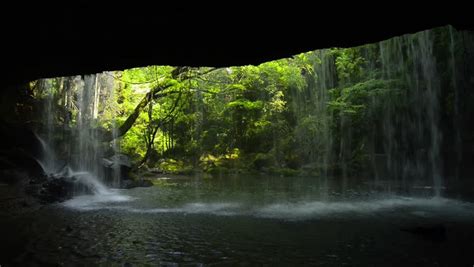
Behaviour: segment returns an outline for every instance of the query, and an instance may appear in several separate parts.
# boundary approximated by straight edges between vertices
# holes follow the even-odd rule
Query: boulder
[[[114,183],[115,177],[114,177],[117,172],[121,173],[120,174],[120,183],[125,180],[131,179],[130,174],[132,167],[132,163],[129,157],[123,154],[116,154],[111,157],[102,159],[102,165],[104,169],[104,176],[106,183],[110,185]]]
[[[111,162],[116,165],[123,166],[130,168],[132,167],[132,163],[130,159],[127,155],[121,154],[114,154],[110,159]]]
[[[59,178],[49,178],[41,184],[37,197],[44,203],[48,203],[61,202],[72,198],[76,189],[76,184],[74,180],[68,177],[63,177]]]
[[[49,175],[41,175],[33,177],[30,177],[29,182],[25,188],[25,192],[29,195],[39,199],[42,204],[51,203],[62,202],[72,198],[74,195],[81,194],[94,194],[94,185],[86,182],[82,181],[80,176],[75,176],[65,171],[63,171]]]

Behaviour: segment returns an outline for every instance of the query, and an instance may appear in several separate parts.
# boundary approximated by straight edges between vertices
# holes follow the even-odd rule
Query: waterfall
[[[297,121],[294,134],[299,151],[306,162],[314,165],[324,185],[328,177],[339,176],[342,180],[342,191],[346,191],[347,183],[357,176],[372,175],[374,183],[383,186],[384,190],[392,190],[392,185],[403,192],[412,193],[414,187],[431,188],[431,194],[439,197],[444,186],[441,153],[443,142],[443,133],[441,126],[442,88],[442,78],[440,73],[446,73],[446,67],[435,57],[441,53],[450,54],[452,79],[451,88],[454,88],[454,117],[458,116],[459,99],[455,74],[455,37],[452,29],[443,29],[438,32],[431,30],[393,38],[382,42],[349,49],[326,49],[313,52],[313,56],[317,57],[311,75],[307,75],[307,86],[291,92],[292,110]],[[449,46],[441,46],[439,40],[441,34],[448,34],[450,41]],[[460,144],[460,130],[456,129],[456,145]],[[454,126],[461,124],[455,120]],[[459,162],[460,153],[457,146]]]
[[[98,74],[70,77],[66,78],[46,79],[39,80],[39,84],[44,94],[44,106],[43,127],[39,139],[43,147],[43,156],[40,162],[46,174],[51,177],[70,177],[78,181],[77,195],[91,190],[97,194],[103,194],[109,192],[105,184],[103,160],[105,156],[104,145],[101,140],[100,130],[98,123],[101,107],[113,98],[113,82],[109,73]],[[113,186],[119,186],[120,170],[115,170]],[[118,141],[114,140],[112,147],[115,154],[119,153]],[[111,131],[117,136],[114,123]],[[67,161],[59,163],[59,159]],[[63,128],[58,126],[63,122]]]
[[[113,179],[113,187],[117,187],[116,188],[120,187],[121,170],[120,166],[121,160],[120,162],[120,157],[118,156],[120,152],[120,142],[119,140],[117,128],[115,127],[116,123],[114,120],[113,124],[112,133],[113,136],[112,147],[114,154],[112,158],[113,164],[113,175],[112,173]]]
[[[119,136],[118,128],[119,126],[115,117],[111,120],[112,143],[111,141],[112,155],[111,159],[112,163],[112,179],[111,183],[112,187],[116,188],[120,188],[121,184],[121,180],[122,174],[120,167],[122,163],[120,151],[121,151],[120,143],[121,139]],[[107,105],[107,109],[111,110],[111,114],[114,116],[118,115],[117,96],[114,89],[116,85],[114,80],[114,76],[112,72],[104,72],[104,74],[100,76],[99,80],[101,85],[99,88],[103,87],[105,92],[107,92],[108,100],[106,101]]]
[[[440,119],[440,85],[437,72],[437,63],[433,51],[433,31],[425,31],[416,34],[397,37],[380,43],[380,54],[383,76],[384,80],[400,80],[408,88],[398,88],[397,93],[405,103],[406,107],[400,109],[399,99],[386,98],[381,100],[385,106],[385,111],[383,132],[384,140],[384,152],[386,156],[388,172],[392,175],[392,179],[397,179],[405,183],[408,179],[412,181],[425,181],[431,177],[434,194],[439,197],[442,184],[440,149],[442,135],[439,127]]]
[[[39,141],[41,145],[42,150],[42,154],[41,159],[37,160],[46,175],[51,175],[55,173],[56,172],[55,167],[55,156],[54,152],[48,144],[44,139],[37,135],[36,136],[36,137]]]
[[[57,172],[57,161],[54,152],[55,142],[54,115],[55,115],[54,108],[54,89],[52,80],[44,79],[45,80],[40,80],[38,85],[40,93],[44,95],[44,107],[42,116],[44,121],[43,133],[45,131],[44,138],[38,138],[42,146],[43,152],[40,162],[40,164],[47,175]]]
[[[79,170],[86,170],[98,177],[102,176],[102,174],[97,163],[101,160],[102,153],[99,141],[99,136],[94,126],[95,121],[94,116],[94,108],[97,104],[95,102],[96,77],[96,75],[85,75],[78,83],[77,93],[78,101],[78,106],[77,123],[74,129],[76,145],[76,151],[73,163],[73,167]]]
[[[292,103],[291,107],[296,116],[297,124],[296,128],[294,129],[299,151],[310,161],[308,165],[303,167],[314,170],[321,179],[321,195],[326,198],[328,194],[328,179],[332,174],[334,159],[332,126],[333,122],[333,116],[332,112],[328,107],[328,102],[330,101],[329,90],[335,87],[335,83],[336,71],[334,67],[334,59],[329,50],[319,50],[314,53],[320,60],[313,65],[313,73],[307,76],[307,87],[292,91]]]
[[[319,166],[321,166],[320,175],[323,180],[323,187],[322,196],[327,198],[328,194],[328,185],[329,169],[332,162],[333,152],[332,154],[333,139],[331,133],[330,133],[333,115],[327,108],[327,104],[330,100],[328,90],[334,88],[335,84],[334,79],[336,75],[335,69],[333,64],[334,58],[330,55],[328,50],[319,50],[319,56],[321,63],[314,66],[317,87],[318,87],[316,95],[317,97],[314,103],[315,112],[320,116],[322,132],[320,139],[322,143],[322,148],[324,152],[318,155],[317,161]]]
[[[450,41],[449,45],[450,55],[451,80],[452,84],[451,85],[454,89],[454,115],[453,126],[455,130],[455,138],[454,142],[456,151],[456,157],[455,170],[454,176],[458,181],[460,170],[460,165],[462,158],[462,140],[461,136],[462,130],[461,114],[459,109],[461,100],[459,94],[456,72],[456,54],[455,35],[453,27],[449,25],[449,33]]]
[[[302,169],[302,173],[320,176],[322,195],[327,195],[328,181],[334,177],[342,181],[342,193],[348,190],[353,180],[363,176],[373,178],[372,182],[386,189],[409,194],[415,192],[415,187],[430,188],[421,193],[428,195],[441,196],[444,185],[446,155],[442,156],[450,142],[455,143],[457,165],[454,176],[459,176],[461,160],[462,128],[462,108],[466,109],[460,88],[469,88],[465,67],[458,63],[464,60],[460,55],[461,37],[451,27],[425,31],[355,48],[338,48],[318,50],[284,61],[291,65],[292,77],[297,83],[287,81],[278,89],[279,95],[274,95],[273,89],[254,97],[266,101],[281,100],[286,109],[274,117],[271,110],[263,108],[265,123],[276,123],[272,127],[261,126],[272,131],[273,144],[266,144],[264,149],[253,151],[245,147],[246,138],[232,138],[243,144],[224,144],[230,147],[237,146],[243,150],[255,152],[257,158],[266,152],[269,156],[263,161],[272,161],[279,168]],[[116,121],[118,96],[114,95],[114,83],[110,72],[69,78],[60,78],[40,81],[42,92],[47,95],[45,102],[44,130],[41,137],[54,153],[45,151],[43,165],[49,173],[57,171],[59,158],[64,159],[75,172],[88,172],[90,176],[107,182],[115,187],[120,186],[121,171],[119,166],[125,161],[121,154]],[[202,142],[200,136],[207,129],[200,129],[208,125],[206,116],[214,111],[207,108],[205,91],[197,90],[191,108],[182,112],[194,113],[193,144]],[[108,143],[101,142],[102,130],[112,133],[113,141]],[[67,119],[54,107],[59,101],[70,114]],[[65,131],[63,142],[59,142],[58,122],[63,122]],[[219,79],[224,79],[233,72],[229,67]],[[272,74],[271,79],[261,78],[267,83],[273,82]],[[102,117],[106,108],[110,118]],[[446,125],[452,125],[454,129],[446,130]],[[103,161],[110,168],[104,171]],[[196,152],[205,151],[198,146]],[[449,107],[453,109],[452,114],[448,114]],[[206,82],[202,81],[202,86],[207,86]],[[244,135],[236,130],[237,135]]]

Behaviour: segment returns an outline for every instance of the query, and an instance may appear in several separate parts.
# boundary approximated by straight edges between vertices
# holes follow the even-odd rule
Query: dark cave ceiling
[[[1,52],[6,84],[13,84],[38,78],[81,74],[151,65],[223,66],[255,64],[312,50],[331,47],[349,47],[382,40],[395,36],[450,24],[460,30],[473,30],[474,26],[467,8],[460,6],[444,6],[416,9],[398,5],[390,8],[391,2],[384,3],[380,8],[340,3],[323,6],[319,5],[301,6],[294,4],[256,8],[240,4],[212,5],[137,5],[113,3],[105,4],[73,2],[67,5],[55,5],[31,4],[24,6],[17,4],[3,9],[0,20],[3,35]]]

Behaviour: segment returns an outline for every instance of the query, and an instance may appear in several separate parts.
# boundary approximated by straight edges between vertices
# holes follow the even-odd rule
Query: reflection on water
[[[12,218],[1,222],[0,233],[5,240],[1,248],[3,264],[30,265],[56,264],[61,265],[96,265],[101,264],[124,265],[172,265],[179,263],[192,266],[220,264],[225,265],[275,265],[357,265],[361,266],[448,265],[455,263],[471,264],[474,247],[474,205],[469,202],[445,198],[424,197],[424,191],[409,195],[390,185],[380,186],[359,181],[344,188],[336,182],[322,181],[312,178],[253,177],[223,177],[213,179],[191,178],[161,180],[156,187],[125,190],[114,190],[105,195],[81,196],[64,203],[48,207],[20,218]],[[440,224],[443,232],[423,229],[438,229]],[[402,229],[422,229],[408,232]]]

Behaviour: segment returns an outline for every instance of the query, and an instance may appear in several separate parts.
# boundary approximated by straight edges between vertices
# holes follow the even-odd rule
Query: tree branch
[[[174,91],[162,92],[166,89],[172,87],[175,83],[166,83],[168,84],[159,85],[151,89],[139,103],[123,124],[118,128],[117,135],[113,136],[110,131],[104,134],[104,141],[111,141],[116,138],[120,137],[126,134],[133,125],[143,110],[148,104],[152,99],[156,99],[162,97],[172,94],[179,93],[179,91]],[[218,68],[212,68],[203,72],[192,76],[182,75],[182,68],[176,68],[177,71],[174,72],[173,78],[180,78],[181,81],[193,79],[210,73],[214,71],[218,70]],[[190,71],[190,68],[186,68],[186,71]]]

